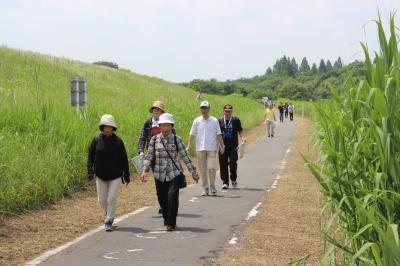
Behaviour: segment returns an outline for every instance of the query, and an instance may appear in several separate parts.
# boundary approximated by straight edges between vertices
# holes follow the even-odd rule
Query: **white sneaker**
[[[204,188],[203,192],[202,192],[201,196],[208,196],[209,194],[209,188]]]
[[[215,187],[214,186],[210,186],[211,196],[217,196],[217,191]]]
[[[222,189],[228,189],[229,185],[227,184],[223,184]]]
[[[233,181],[232,184],[233,187],[236,188],[237,188],[237,184],[238,185],[236,181]]]

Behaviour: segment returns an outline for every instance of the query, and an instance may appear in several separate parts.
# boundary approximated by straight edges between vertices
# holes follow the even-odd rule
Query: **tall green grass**
[[[130,157],[136,154],[136,144],[143,123],[150,115],[148,109],[154,100],[162,100],[166,103],[167,111],[173,114],[177,122],[177,133],[186,139],[193,120],[199,113],[199,103],[195,98],[197,92],[159,79],[136,74],[124,69],[118,70],[4,47],[0,47],[0,215],[7,213],[18,213],[53,203],[61,198],[85,187],[86,181],[86,153],[88,144],[95,135],[99,133],[97,125],[102,114],[110,113],[115,116],[119,127],[117,133],[124,140]],[[233,95],[226,97],[208,95],[204,97],[211,102],[212,114],[216,116],[220,114],[224,104],[229,103],[234,105],[236,115],[240,116],[246,128],[258,123],[262,118],[263,107],[254,101],[238,95]],[[88,90],[89,111],[87,120],[76,117],[74,109],[70,105],[70,77],[82,76],[87,80]],[[15,101],[11,91],[15,91]]]
[[[317,136],[322,153],[321,162],[317,164],[308,162],[310,169],[319,182],[326,197],[325,212],[331,214],[324,231],[327,242],[326,251],[322,264],[327,265],[400,265],[399,225],[400,221],[400,67],[398,43],[398,34],[394,14],[390,19],[390,37],[386,36],[381,18],[376,22],[381,50],[372,59],[366,46],[362,44],[365,54],[365,79],[357,83],[349,77],[344,95],[339,95],[335,89],[331,88],[333,98],[330,103],[317,104]]]

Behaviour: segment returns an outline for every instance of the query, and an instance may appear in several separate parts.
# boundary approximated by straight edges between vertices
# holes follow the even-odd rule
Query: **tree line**
[[[363,76],[364,69],[363,62],[356,61],[345,66],[340,56],[333,63],[329,60],[321,59],[318,65],[315,63],[310,64],[305,56],[298,65],[295,58],[291,58],[284,55],[276,61],[273,67],[268,67],[264,74],[255,76],[251,78],[242,78],[235,80],[219,81],[215,79],[203,80],[197,79],[181,84],[186,87],[205,93],[226,95],[234,93],[241,94],[245,96],[258,99],[264,96],[274,99],[278,98],[301,99],[318,99],[329,98],[331,95],[329,88],[329,84],[333,85],[337,90],[342,91],[348,75],[350,74],[354,77],[359,77]]]

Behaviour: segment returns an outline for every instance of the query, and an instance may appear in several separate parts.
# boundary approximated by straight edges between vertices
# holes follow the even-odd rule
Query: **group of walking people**
[[[200,196],[217,196],[216,184],[217,160],[217,153],[219,160],[220,174],[223,184],[221,189],[228,189],[231,181],[232,187],[237,187],[237,169],[239,138],[245,142],[240,118],[233,116],[233,106],[227,103],[223,108],[223,116],[218,119],[210,115],[211,107],[209,101],[201,101],[200,106],[200,116],[194,119],[190,132],[187,147],[182,138],[176,134],[174,116],[165,112],[165,104],[161,101],[155,101],[149,110],[152,115],[143,125],[138,142],[138,153],[144,157],[140,176],[141,182],[148,182],[150,169],[153,173],[158,200],[160,207],[159,211],[162,215],[167,231],[175,231],[179,204],[179,191],[181,187],[181,180],[183,169],[179,159],[179,154],[196,184],[201,177],[203,190]],[[105,218],[104,222],[106,231],[112,231],[118,193],[121,183],[127,186],[130,182],[130,176],[128,159],[124,143],[115,133],[117,129],[116,121],[112,115],[106,114],[100,118],[99,128],[101,132],[98,136],[94,137],[89,147],[87,164],[88,176],[89,181],[96,178],[98,201],[105,213]],[[198,163],[199,176],[197,169],[192,160],[189,152],[194,142]]]
[[[268,139],[270,137],[274,137],[275,133],[276,121],[277,121],[275,113],[274,106],[275,104],[271,101],[269,101],[264,113],[264,121],[266,125]],[[289,114],[290,121],[293,121],[294,117],[294,105],[291,103],[287,103],[283,104],[282,101],[279,106],[278,104],[279,118],[282,123],[284,119],[284,115],[287,118]]]

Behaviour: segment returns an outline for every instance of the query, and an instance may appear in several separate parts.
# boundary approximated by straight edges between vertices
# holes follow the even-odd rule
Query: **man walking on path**
[[[238,144],[238,133],[242,141],[246,141],[245,140],[242,135],[243,130],[240,119],[233,116],[233,106],[229,104],[226,104],[223,109],[224,113],[223,117],[219,119],[219,124],[221,129],[222,135],[223,140],[225,145],[225,151],[223,154],[219,154],[220,171],[220,175],[223,182],[222,189],[229,189],[229,178],[232,182],[232,186],[237,188],[237,178]]]
[[[264,115],[264,120],[266,124],[267,128],[267,133],[268,137],[274,137],[274,131],[276,119],[275,112],[273,108],[273,104],[272,103],[268,106],[270,107],[266,109]]]
[[[285,103],[284,108],[285,114],[285,118],[289,117],[288,116],[288,103]]]
[[[294,110],[294,106],[291,102],[288,107],[289,117],[290,115],[290,120],[293,121]]]
[[[280,115],[280,122],[283,122],[284,118],[284,107],[282,101],[278,107],[278,108]]]
[[[206,196],[210,195],[215,196],[218,194],[215,186],[216,166],[217,140],[220,146],[220,153],[224,154],[225,146],[221,134],[219,123],[217,119],[209,114],[210,110],[210,105],[208,101],[201,101],[200,108],[202,115],[194,120],[190,131],[187,149],[190,150],[194,138],[196,137],[196,149],[198,161],[198,165],[202,179],[203,191],[202,196]]]

